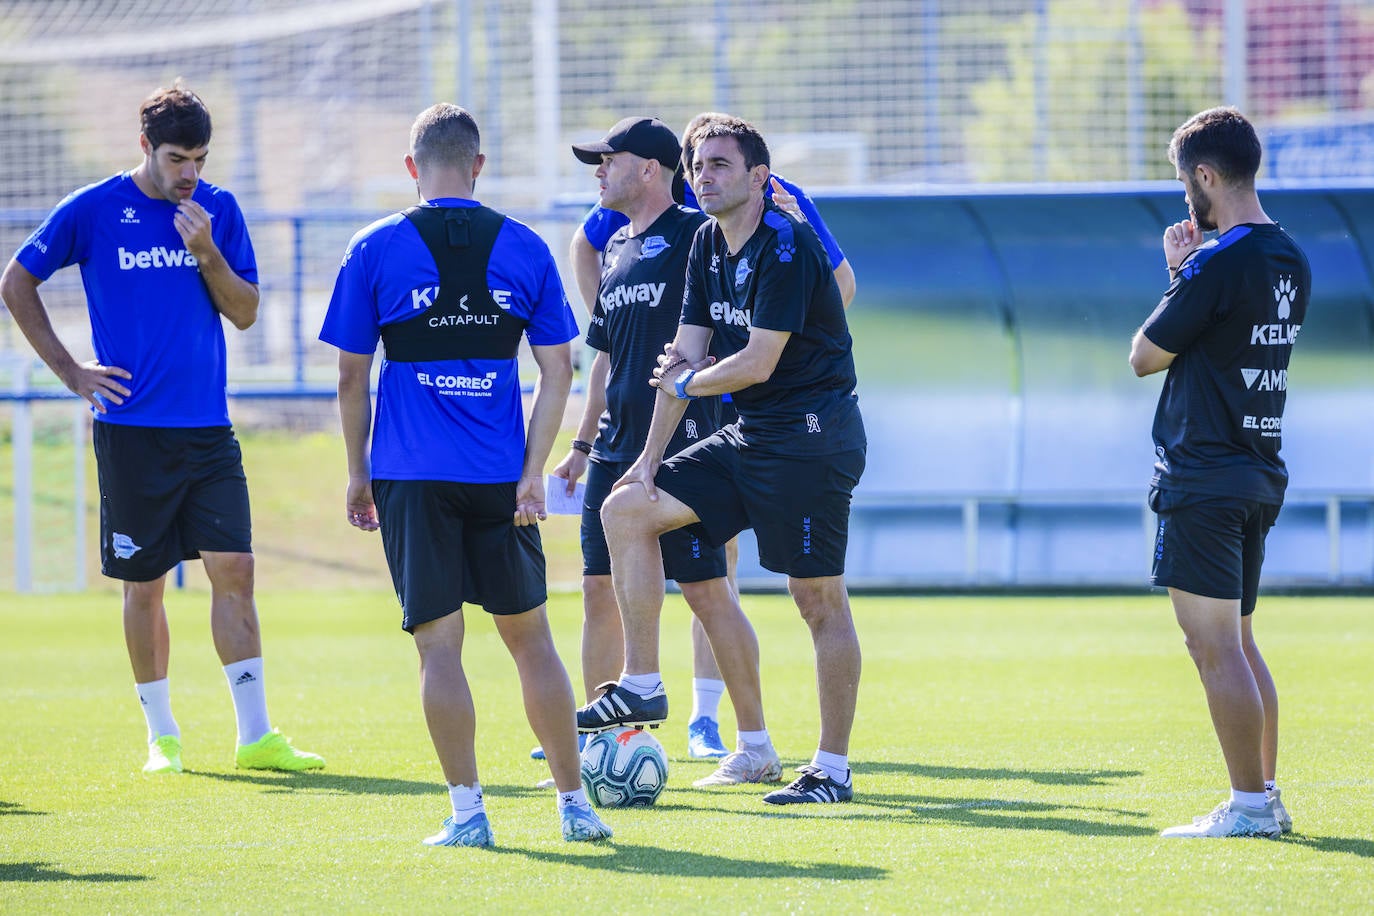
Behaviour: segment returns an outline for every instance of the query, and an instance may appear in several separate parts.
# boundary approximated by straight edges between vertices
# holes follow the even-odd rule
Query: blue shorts
[[[547,602],[546,569],[538,527],[514,525],[516,483],[470,484],[442,481],[372,480],[372,487],[387,562],[403,613],[402,628],[411,633],[417,626],[457,612],[464,603],[478,604],[493,615],[516,615],[536,608]]]
[[[159,579],[182,560],[198,559],[202,552],[251,553],[251,513],[240,447],[231,427],[178,428],[133,426],[97,421],[92,426],[100,495],[102,574],[122,581],[143,582]]]
[[[584,560],[584,576],[611,575],[610,558],[600,514],[600,510],[613,485],[631,466],[632,462],[609,462],[593,459],[588,464],[581,528],[581,543]],[[659,537],[665,577],[681,583],[706,581],[727,576],[727,564],[724,549],[704,543],[700,534],[685,528],[669,532]]]
[[[1240,599],[1242,617],[1251,614],[1255,609],[1267,534],[1279,515],[1280,506],[1242,498],[1203,495],[1155,488],[1150,491],[1150,507],[1159,515],[1151,580],[1155,586],[1175,588],[1205,597],[1228,600]]]
[[[844,574],[851,497],[865,467],[865,449],[857,449],[836,454],[799,457],[762,454],[744,444],[737,426],[727,426],[699,443],[669,458],[655,475],[655,485],[690,507],[701,521],[687,528],[702,534],[709,544],[722,546],[744,529],[753,528],[759,548],[759,562],[764,568],[796,578],[830,577]]]

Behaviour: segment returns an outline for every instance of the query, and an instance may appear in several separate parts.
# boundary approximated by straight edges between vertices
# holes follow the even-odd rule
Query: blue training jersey
[[[824,245],[832,270],[836,268],[845,260],[845,256],[837,241],[829,230],[814,203],[801,188],[774,173],[773,178],[797,199],[798,206]],[[582,224],[584,235],[595,250],[604,251],[612,235],[619,229],[629,223],[629,218],[617,211],[606,209],[597,204],[586,216]],[[684,205],[693,209],[701,209],[691,187],[687,182],[684,192]],[[772,187],[771,181],[764,186],[764,195],[771,200]]]
[[[122,383],[132,391],[121,406],[106,402],[107,413],[95,413],[96,420],[115,424],[160,427],[228,426],[226,350],[221,318],[192,256],[173,225],[176,203],[144,194],[127,171],[75,191],[60,203],[17,251],[15,259],[40,281],[72,263],[79,265],[88,306],[95,356],[102,364],[124,368],[133,378]],[[257,284],[256,260],[241,211],[231,193],[201,180],[191,197],[211,215],[213,240],[233,271],[246,281]]]
[[[470,483],[504,483],[518,480],[524,464],[525,432],[517,358],[382,363],[371,452],[373,479],[440,480]],[[353,237],[344,256],[319,339],[350,353],[369,354],[376,351],[382,326],[411,319],[433,307],[439,280],[439,269],[415,226],[400,212],[371,224]],[[526,322],[525,337],[533,347],[565,344],[580,334],[548,246],[528,226],[507,217],[497,236],[488,264],[487,285],[498,306]],[[477,207],[476,201],[451,198],[426,201],[426,207]]]

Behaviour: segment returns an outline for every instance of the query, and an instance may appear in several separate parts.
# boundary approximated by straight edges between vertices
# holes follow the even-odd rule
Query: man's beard
[[[1197,228],[1203,231],[1212,231],[1218,228],[1213,215],[1213,203],[1198,183],[1190,182],[1189,197],[1193,220]]]

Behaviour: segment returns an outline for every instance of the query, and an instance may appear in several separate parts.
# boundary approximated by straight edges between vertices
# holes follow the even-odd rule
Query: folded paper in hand
[[[585,492],[585,484],[580,481],[576,484],[573,495],[569,496],[567,492],[567,480],[549,475],[546,477],[545,496],[545,509],[548,514],[580,515],[583,507]]]

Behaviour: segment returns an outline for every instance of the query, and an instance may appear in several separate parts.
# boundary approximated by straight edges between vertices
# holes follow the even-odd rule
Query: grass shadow
[[[1325,837],[1308,836],[1294,833],[1282,838],[1283,842],[1304,846],[1318,852],[1331,853],[1344,853],[1366,858],[1374,858],[1374,840],[1365,838]]]
[[[1043,770],[946,766],[916,763],[872,762],[855,762],[852,767],[857,774],[890,774],[948,780],[961,779],[967,780],[1026,781],[1044,785],[1083,786],[1108,786],[1109,781],[1142,776],[1143,770]]]
[[[39,816],[46,815],[48,812],[31,810],[19,803],[0,801],[0,816],[10,815],[11,816]]]
[[[50,863],[36,862],[0,862],[0,883],[19,883],[75,881],[94,883],[103,883],[145,881],[150,880],[148,876],[143,875],[108,873],[76,873],[52,867]]]
[[[420,781],[308,771],[293,773],[265,771],[240,772],[199,771],[187,769],[184,775],[242,784],[257,785],[274,792],[295,792],[308,791],[326,794],[349,795],[431,795],[442,790],[442,785],[436,781]]]
[[[617,843],[592,847],[600,854],[580,854],[497,847],[492,851],[499,854],[521,855],[531,860],[558,865],[576,866],[621,875],[647,875],[700,878],[808,879],[840,881],[870,881],[887,879],[889,871],[881,867],[832,862],[781,863],[752,860],[745,857],[720,856],[646,845]]]
[[[831,821],[837,819],[852,823],[926,825],[941,823],[975,828],[1055,831],[1077,836],[1153,836],[1155,830],[1127,822],[1148,817],[1145,812],[1124,809],[1011,799],[972,798],[864,793],[853,802],[842,805],[804,805],[780,807],[761,806],[757,811],[706,805],[692,805],[698,810],[713,808],[724,813],[772,819],[786,818]],[[718,790],[687,790],[710,796]]]
[[[319,794],[348,795],[378,795],[387,796],[408,795],[421,796],[442,795],[445,791],[441,780],[419,781],[313,771],[294,773],[270,771],[241,772],[199,771],[187,769],[185,775],[212,779],[226,782],[261,786],[270,793],[313,792]],[[487,795],[506,797],[552,796],[553,789],[541,789],[533,785],[487,784],[482,787]]]

